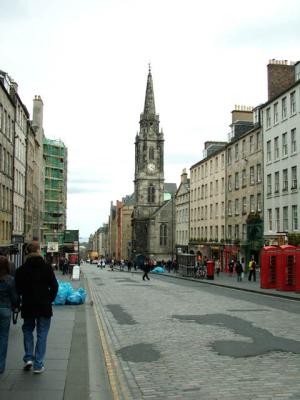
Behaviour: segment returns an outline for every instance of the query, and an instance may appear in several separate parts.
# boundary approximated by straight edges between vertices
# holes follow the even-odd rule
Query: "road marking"
[[[92,298],[95,315],[99,332],[100,339],[103,351],[109,380],[114,400],[119,400],[123,398],[127,400],[129,397],[124,386],[121,382],[118,376],[118,365],[114,360],[109,349],[108,341],[106,335],[104,328],[104,323],[102,315],[100,308],[97,304],[94,292],[94,289],[90,286],[89,279],[86,278],[87,282],[88,289]]]

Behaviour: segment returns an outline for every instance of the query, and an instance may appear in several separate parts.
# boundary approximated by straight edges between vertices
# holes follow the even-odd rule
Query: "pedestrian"
[[[216,275],[219,276],[220,270],[220,262],[218,259],[215,261],[215,265]]]
[[[22,328],[24,339],[24,347],[25,353],[23,358],[25,371],[29,371],[33,366],[33,372],[37,374],[44,372],[44,360],[46,349],[47,337],[51,322],[52,312],[52,303],[55,299],[58,289],[58,284],[54,273],[50,265],[46,263],[40,253],[40,248],[39,243],[35,241],[28,245],[28,255],[25,262],[21,267],[17,269],[15,279],[17,292],[21,297],[21,316],[23,319],[23,324]],[[37,338],[35,348],[34,347],[34,340],[33,333],[35,329]]]
[[[146,277],[148,281],[149,279],[150,281],[150,279],[148,275],[148,272],[149,274],[151,268],[149,262],[147,261],[144,263],[143,261],[142,266],[143,271],[144,269],[143,279],[144,281]]]
[[[229,273],[231,277],[233,275],[234,265],[234,261],[232,258],[229,263]]]
[[[131,260],[128,260],[127,265],[128,268],[128,272],[130,272],[132,267],[132,263]]]
[[[0,256],[3,256],[7,258],[9,265],[9,272],[10,270],[9,274],[14,277],[15,275],[16,267],[14,262],[9,259],[9,253],[6,249],[0,252]]]
[[[256,282],[256,263],[254,259],[254,256],[252,256],[251,260],[249,262],[249,274],[248,279],[250,282],[253,275],[253,281]]]
[[[243,268],[241,262],[238,260],[237,260],[235,265],[235,269],[237,276],[237,281],[240,282],[242,281],[242,276]]]
[[[4,373],[6,360],[8,344],[9,331],[12,311],[18,308],[19,304],[18,297],[16,292],[14,279],[10,273],[10,267],[8,258],[4,256],[0,256],[0,374]]]
[[[69,266],[69,262],[67,258],[65,260],[64,258],[63,269],[63,275],[67,275],[68,274]]]

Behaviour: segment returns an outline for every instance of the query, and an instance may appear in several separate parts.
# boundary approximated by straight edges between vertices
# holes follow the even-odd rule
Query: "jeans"
[[[23,362],[33,361],[33,365],[34,369],[41,369],[44,365],[44,359],[46,351],[46,347],[47,337],[50,326],[51,318],[40,317],[38,318],[24,318],[24,322],[22,327],[24,339],[24,346],[25,354],[23,358]],[[33,332],[36,327],[37,339],[36,344],[34,350],[34,341]]]
[[[6,355],[7,357],[8,340],[9,332],[11,317],[11,309],[9,308],[0,308],[0,373],[3,373],[5,369]]]

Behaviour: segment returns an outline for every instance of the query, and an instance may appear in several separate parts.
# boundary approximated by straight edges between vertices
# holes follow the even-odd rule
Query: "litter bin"
[[[210,280],[214,280],[214,275],[215,265],[214,261],[209,260],[208,262],[207,260],[207,279]]]

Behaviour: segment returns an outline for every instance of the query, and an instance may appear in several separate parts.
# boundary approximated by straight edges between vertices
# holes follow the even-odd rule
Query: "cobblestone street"
[[[150,282],[143,282],[141,274],[115,271],[101,270],[92,265],[84,265],[83,271],[88,281],[92,297],[95,302],[96,309],[102,318],[112,359],[114,363],[114,372],[123,388],[123,396],[132,399],[250,399],[300,399],[300,314],[300,304],[292,300],[268,298],[256,302],[257,294],[238,292],[231,296],[232,291],[228,289],[196,284],[164,277],[160,278],[151,274]]]

